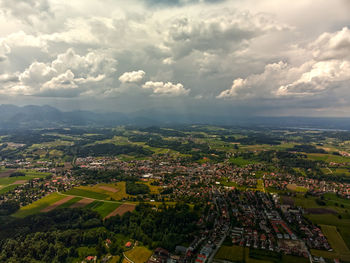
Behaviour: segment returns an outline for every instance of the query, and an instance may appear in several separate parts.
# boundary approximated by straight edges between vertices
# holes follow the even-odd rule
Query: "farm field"
[[[66,195],[69,195],[83,197],[91,198],[99,200],[107,200],[109,196],[106,194],[101,193],[93,191],[87,190],[86,187],[76,187],[78,188],[73,188],[63,193]]]
[[[126,194],[126,183],[124,182],[117,182],[119,183],[109,184],[99,184],[92,186],[82,186],[74,188],[64,193],[66,194],[79,196],[96,199],[101,200],[114,200],[118,201],[128,197],[131,195]],[[115,191],[111,190],[115,188]]]
[[[342,163],[346,162],[350,162],[350,157],[346,157],[338,155],[329,154],[313,153],[309,153],[311,154],[307,154],[308,158],[312,160],[320,161],[324,161],[328,163],[331,162]]]
[[[53,210],[69,201],[75,197],[72,196],[68,196],[64,198],[44,208],[39,212],[48,212]]]
[[[328,240],[332,248],[339,254],[349,254],[350,256],[350,251],[343,239],[337,230],[338,229],[334,226],[325,225],[321,225],[322,232],[324,233]]]
[[[14,217],[23,218],[29,215],[33,215],[34,214],[39,213],[45,208],[67,197],[58,193],[53,193],[49,195],[48,195],[37,201],[33,203],[26,206],[22,207],[14,214],[13,215]]]
[[[244,248],[239,246],[222,246],[218,251],[216,255],[215,254],[215,259],[223,260],[227,260],[235,262],[236,261],[243,261],[244,257]]]
[[[26,170],[6,169],[2,169],[0,172],[0,194],[3,194],[14,189],[15,188],[19,185],[23,184],[29,180],[36,178],[43,178],[51,174],[49,173],[43,173],[35,171],[30,170]],[[12,173],[18,171],[25,173],[25,176],[9,177]]]
[[[345,211],[350,208],[350,200],[347,200],[337,197],[333,194],[326,194],[323,200],[325,203],[324,207],[316,203],[316,197],[309,196],[306,198],[300,195],[296,195],[298,196],[292,198],[294,201],[296,206],[300,206],[304,208],[312,208],[329,209],[335,211],[340,214],[344,215],[348,212]]]
[[[313,223],[321,225],[329,225],[337,227],[338,230],[348,247],[350,247],[350,219],[339,219],[337,215],[331,214],[320,214],[322,215],[316,214],[310,214],[305,216],[313,222]]]
[[[257,163],[257,161],[246,159],[244,159],[240,157],[236,158],[230,158],[229,161],[234,164],[238,166],[244,166],[249,164],[253,164]]]
[[[107,215],[105,218],[108,218],[114,216],[119,215],[121,216],[127,212],[131,212],[135,210],[136,205],[132,204],[123,204],[121,205],[115,209],[115,210],[108,214]]]
[[[280,258],[275,260],[267,260],[263,259],[251,258],[249,255],[250,250],[251,249],[238,246],[222,246],[219,250],[215,256],[215,259],[221,260],[225,260],[233,262],[238,262],[259,263],[280,263],[278,262],[287,263],[293,263],[297,262],[302,263],[307,263],[310,261],[309,260],[305,258],[292,256],[288,255],[284,255]]]
[[[15,217],[21,218],[38,213],[48,212],[55,209],[66,208],[82,207],[90,209],[99,213],[103,218],[105,217],[117,209],[122,203],[107,201],[107,202],[95,200],[79,197],[72,195],[65,195],[58,193],[53,193],[33,203],[22,208],[13,215]]]
[[[136,263],[142,263],[147,262],[147,260],[151,257],[152,253],[152,251],[145,247],[140,247],[138,246],[124,253],[126,257],[127,257],[131,260]]]
[[[68,206],[67,204],[67,207],[72,208],[79,208],[84,207],[89,204],[95,201],[92,199],[84,198],[80,198],[76,197],[76,198],[80,199]]]
[[[66,202],[62,204],[57,207],[59,209],[64,208],[68,208],[70,207],[81,200],[83,198],[77,197],[72,197],[71,199]]]
[[[13,190],[19,185],[17,184],[10,184],[12,185],[4,186],[0,186],[0,194],[3,194]]]
[[[287,187],[287,189],[292,191],[299,192],[307,192],[307,188],[300,186],[299,186],[295,184],[288,184]]]
[[[92,210],[97,212],[102,216],[100,217],[104,218],[120,206],[120,203],[104,202],[102,204],[94,208],[92,208]]]

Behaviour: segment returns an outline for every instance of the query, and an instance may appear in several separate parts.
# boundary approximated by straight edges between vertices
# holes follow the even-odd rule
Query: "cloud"
[[[301,77],[292,83],[286,85],[282,85],[276,92],[276,95],[281,96],[303,96],[314,95],[338,88],[348,84],[350,77],[350,62],[348,61],[330,60],[332,61],[328,61],[316,62],[309,71],[302,74]]]
[[[259,74],[255,74],[251,75],[244,79],[242,78],[238,78],[233,81],[231,88],[223,91],[216,98],[223,99],[245,99],[261,97],[273,97],[274,90],[278,88],[284,82],[286,78],[289,78],[288,74],[293,72],[288,72],[289,68],[287,63],[281,61],[279,62],[266,65],[264,71]]]
[[[201,3],[205,3],[212,4],[227,1],[225,0],[143,0],[147,5],[152,6],[159,6],[163,7],[174,6],[180,6],[192,4]]]
[[[26,33],[22,31],[18,31],[18,32],[10,34],[4,38],[1,38],[0,41],[2,41],[6,43],[6,44],[10,46],[23,47],[32,47],[41,48],[46,50],[47,46],[47,42],[43,39],[40,37],[36,37],[32,35],[26,34]]]
[[[263,72],[259,74],[254,74],[250,75],[246,78],[235,78],[231,88],[223,91],[216,97],[220,99],[238,99],[242,100],[262,98],[276,99],[284,97],[291,98],[304,98],[309,97],[322,96],[327,97],[337,89],[347,86],[350,79],[350,58],[347,51],[350,47],[350,32],[348,28],[343,28],[342,30],[332,33],[324,33],[305,48],[308,53],[313,52],[313,59],[308,60],[299,66],[294,66],[286,62],[282,62],[267,64]]]
[[[7,74],[1,74],[0,77],[0,82],[1,84],[14,83],[19,81],[19,79],[17,75],[15,74],[9,74],[5,73]]]
[[[291,29],[286,25],[277,23],[269,16],[265,14],[252,14],[249,12],[240,12],[224,9],[215,9],[204,14],[196,15],[185,14],[180,17],[173,18],[170,23],[166,38],[164,45],[170,48],[177,59],[189,55],[193,50],[206,51],[218,50],[225,51],[232,51],[237,50],[247,45],[249,40],[271,30],[278,30],[276,31]]]
[[[18,83],[8,86],[2,88],[1,93],[6,94],[19,95],[19,94],[35,96],[64,97],[76,96],[89,90],[97,89],[97,84],[102,85],[110,85],[110,80],[114,78],[114,74],[116,70],[117,61],[109,57],[102,52],[96,50],[88,53],[85,56],[77,55],[73,49],[69,49],[64,53],[58,54],[56,58],[50,63],[34,62],[18,76]]]
[[[126,72],[122,74],[119,78],[119,81],[123,83],[128,83],[139,82],[144,78],[145,74],[146,73],[142,70],[137,70],[139,71]]]
[[[14,1],[0,0],[0,5],[5,11],[10,13],[12,16],[24,21],[27,23],[32,24],[37,18],[42,19],[48,16],[52,16],[53,15],[51,11],[50,5],[48,0],[16,0]]]
[[[11,51],[10,47],[3,41],[0,40],[0,64],[3,60],[4,62],[7,58],[7,56]]]
[[[190,90],[189,89],[185,89],[182,84],[178,83],[179,84],[174,84],[170,82],[165,83],[161,82],[157,82],[149,81],[142,85],[143,90],[144,89],[148,89],[152,90],[154,95],[160,96],[173,97],[185,95],[188,95]]]
[[[232,1],[208,0],[108,0],[104,2],[92,0],[87,3],[81,0],[69,1],[41,0],[0,0],[0,23],[6,25],[0,28],[0,98],[12,93],[12,101],[20,103],[58,103],[66,101],[57,97],[73,97],[83,103],[72,106],[105,110],[109,101],[109,109],[126,111],[171,104],[186,107],[197,105],[207,108],[211,105],[226,105],[247,112],[273,107],[281,109],[290,105],[296,108],[307,105],[311,112],[316,107],[338,107],[340,99],[350,103],[350,95],[347,89],[350,37],[348,7],[343,0],[332,2],[326,0],[297,2],[261,0]],[[99,99],[99,104],[86,103],[90,99]],[[132,90],[129,83],[138,83]],[[179,100],[176,96],[190,95]],[[158,96],[168,96],[165,101]]]
[[[343,59],[350,59],[350,29],[347,27],[345,27],[341,30],[336,32],[330,33],[328,32],[324,33],[320,36],[312,43],[310,45],[314,59],[316,60]]]

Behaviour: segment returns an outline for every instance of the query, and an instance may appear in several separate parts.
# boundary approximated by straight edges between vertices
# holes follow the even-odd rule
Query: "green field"
[[[101,216],[103,218],[110,214],[112,212],[118,207],[122,204],[119,203],[105,202],[102,202],[104,203],[94,208],[92,208],[92,210],[98,212]]]
[[[244,257],[244,247],[236,246],[222,246],[218,251],[216,255],[215,254],[215,259],[225,260],[234,261],[232,262],[239,261],[239,262],[243,261]]]
[[[17,181],[27,181],[36,178],[43,178],[51,174],[49,173],[43,173],[31,170],[17,170],[26,174],[24,175],[26,176],[10,177],[4,177],[0,178],[0,194],[2,194],[14,189],[16,187],[11,184],[17,183],[15,182]],[[18,186],[18,185],[19,184],[15,185]]]
[[[348,247],[350,246],[350,220],[348,219],[339,219],[337,215],[329,214],[323,214],[319,215],[311,214],[305,216],[309,219],[314,223],[321,225],[329,225],[337,227],[341,235]]]
[[[65,192],[64,193],[64,194],[69,195],[77,196],[81,197],[85,197],[94,199],[103,200],[107,200],[109,196],[106,194],[96,192],[83,189],[79,188],[74,188],[69,190]]]
[[[264,181],[262,179],[258,179],[257,182],[257,190],[260,191],[265,191],[264,188],[265,190],[264,185]]]
[[[305,258],[292,256],[288,255],[283,255],[282,258],[277,258],[269,260],[269,256],[268,255],[269,251],[259,250],[258,250],[262,256],[262,258],[251,258],[249,255],[251,249],[238,246],[222,246],[219,250],[215,256],[215,259],[221,260],[225,260],[233,262],[237,262],[258,263],[292,263],[296,262],[301,263],[307,263],[310,261],[309,260]]]
[[[77,188],[73,188],[76,189],[83,190],[94,193],[106,195],[106,197],[104,198],[99,198],[89,197],[92,198],[102,200],[113,200],[111,199],[117,200],[121,200],[130,196],[130,195],[126,194],[126,183],[124,182],[117,182],[119,183],[109,184],[99,184],[92,186],[81,186]],[[113,189],[114,192],[104,189],[103,188],[103,187],[107,187]],[[153,191],[156,191],[156,188],[153,188]]]
[[[249,164],[253,164],[257,163],[257,161],[248,159],[244,159],[241,157],[237,157],[239,158],[230,158],[229,161],[234,164],[238,166],[245,166]]]
[[[322,232],[323,232],[334,251],[340,254],[350,254],[350,250],[349,249],[345,243],[343,239],[337,230],[338,229],[334,226],[325,225],[321,225]]]
[[[18,185],[14,184],[10,185],[9,185],[2,188],[0,188],[0,194],[2,194],[6,193],[15,189]]]
[[[68,208],[75,203],[83,199],[80,197],[75,197],[57,207],[56,209],[64,208]]]
[[[346,162],[350,162],[350,157],[346,157],[337,155],[330,154],[312,153],[308,154],[307,153],[308,158],[312,160],[320,161],[324,161],[328,163],[331,162],[342,163]]]
[[[86,209],[91,209],[93,210],[98,208],[96,207],[102,206],[104,202],[102,201],[98,201],[96,200],[89,204],[84,207]]]
[[[48,195],[37,201],[33,202],[33,203],[26,206],[22,207],[14,214],[13,215],[14,217],[23,218],[29,215],[34,215],[32,214],[40,213],[41,210],[58,201],[66,197],[67,196],[61,195],[58,193],[53,193],[49,195]]]
[[[145,247],[134,247],[134,248],[124,253],[129,259],[136,263],[142,263],[147,262],[147,260],[151,257],[152,253],[152,251]]]
[[[304,187],[296,185],[297,184],[288,184],[287,187],[287,189],[292,191],[297,192],[304,193],[308,191],[308,189]]]

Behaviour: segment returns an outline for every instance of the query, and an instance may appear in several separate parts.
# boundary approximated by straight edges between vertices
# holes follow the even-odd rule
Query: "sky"
[[[73,0],[0,0],[0,104],[29,105],[50,105],[63,110],[89,110],[111,112],[133,112],[149,110],[164,110],[187,114],[230,114],[240,116],[329,116],[350,117],[350,1],[346,0],[243,0]]]

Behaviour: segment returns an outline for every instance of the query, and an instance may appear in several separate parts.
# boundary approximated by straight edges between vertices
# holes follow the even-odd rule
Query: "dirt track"
[[[66,203],[67,202],[73,198],[75,197],[73,196],[68,196],[47,207],[41,210],[41,212],[48,212],[53,210],[62,204]]]
[[[119,215],[121,216],[127,212],[131,212],[135,209],[136,205],[132,204],[122,204],[122,205],[115,209],[115,210],[105,217],[106,218],[108,218],[114,216]]]

